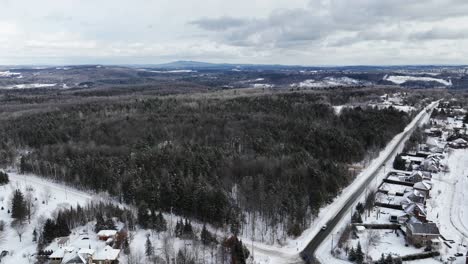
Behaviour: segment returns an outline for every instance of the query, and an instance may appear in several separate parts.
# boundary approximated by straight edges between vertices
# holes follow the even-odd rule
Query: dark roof
[[[434,223],[410,223],[408,226],[408,227],[412,232],[412,234],[440,234],[437,225]]]

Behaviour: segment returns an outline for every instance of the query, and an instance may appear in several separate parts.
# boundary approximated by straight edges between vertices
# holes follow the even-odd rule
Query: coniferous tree
[[[8,174],[2,171],[0,171],[0,186],[3,185],[7,184],[9,183],[9,179]]]
[[[181,237],[183,235],[184,231],[184,225],[183,220],[180,219],[180,221],[178,220],[175,227],[175,233],[176,237]]]
[[[13,197],[12,204],[12,208],[11,212],[12,214],[12,218],[16,219],[17,220],[22,221],[25,219],[27,211],[26,205],[23,194],[20,190],[16,190]]]
[[[146,203],[145,202],[141,202],[138,208],[138,224],[143,228],[148,228],[150,223],[150,217],[148,213],[148,207]]]
[[[148,234],[147,237],[145,245],[145,253],[147,257],[149,257],[153,256],[154,252],[154,249],[150,240],[150,236]]]
[[[58,237],[68,236],[71,233],[69,227],[65,218],[63,214],[61,213],[59,213],[57,217],[55,225],[56,229],[55,230],[55,236]]]
[[[32,235],[32,242],[37,242],[37,232],[35,228],[34,229]]]
[[[55,222],[51,219],[50,218],[46,220],[45,224],[44,224],[42,237],[43,237],[45,243],[48,244],[52,242],[54,238],[56,238],[55,232],[56,228]]]
[[[364,254],[361,247],[360,243],[359,241],[356,249],[356,263],[360,264],[363,263],[364,259]]]
[[[207,229],[205,224],[204,223],[201,233],[201,240],[204,245],[208,245],[212,243],[216,243],[216,239],[215,238]]]
[[[106,230],[106,224],[104,219],[102,213],[97,213],[96,217],[95,232],[97,233],[102,230]]]
[[[402,158],[402,154],[399,154],[395,157],[393,165],[394,169],[401,170],[406,170],[406,161]]]
[[[158,234],[167,230],[167,223],[163,216],[161,211],[156,215],[155,220],[155,229]]]
[[[351,247],[351,248],[348,255],[348,260],[352,262],[356,261],[356,253],[354,247]]]
[[[129,242],[127,237],[126,237],[123,244],[123,251],[125,255],[129,255],[130,253],[130,247]]]

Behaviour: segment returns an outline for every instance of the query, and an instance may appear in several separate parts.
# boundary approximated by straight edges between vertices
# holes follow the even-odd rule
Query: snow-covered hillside
[[[451,86],[452,84],[451,80],[446,80],[438,78],[431,77],[413,76],[390,75],[385,75],[383,79],[384,80],[392,82],[399,85],[403,84],[409,81],[433,82],[437,82],[445,86]]]
[[[291,87],[308,88],[330,87],[343,86],[350,86],[365,85],[369,83],[367,82],[366,82],[351,78],[347,77],[337,77],[339,78],[331,77],[326,77],[325,79],[319,80],[310,79],[303,81],[299,83],[294,83],[290,85]]]

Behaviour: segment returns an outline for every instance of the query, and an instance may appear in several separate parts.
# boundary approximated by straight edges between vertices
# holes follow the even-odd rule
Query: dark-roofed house
[[[437,239],[440,235],[439,229],[435,223],[407,223],[407,239],[409,243],[417,247],[425,246],[430,244],[433,239]]]

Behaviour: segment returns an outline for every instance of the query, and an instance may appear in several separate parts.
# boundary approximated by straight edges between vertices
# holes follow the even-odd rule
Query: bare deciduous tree
[[[47,206],[50,199],[51,195],[51,191],[49,187],[45,187],[42,193],[41,192],[41,197],[43,201],[44,201]]]
[[[14,220],[11,224],[11,226],[15,231],[17,234],[19,238],[20,242],[22,242],[22,235],[25,233],[26,229],[26,225],[19,220]]]

